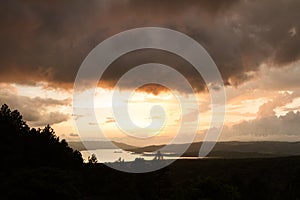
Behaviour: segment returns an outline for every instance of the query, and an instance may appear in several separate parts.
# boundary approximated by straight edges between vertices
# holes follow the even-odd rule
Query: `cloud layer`
[[[281,136],[281,139],[285,139],[286,136],[300,136],[299,128],[300,116],[300,112],[291,112],[293,111],[289,112],[285,115],[277,117],[276,116],[272,116],[263,118],[259,118],[254,120],[248,121],[243,122],[233,126],[233,127],[228,130],[230,131],[224,134],[228,134],[232,136],[252,136],[253,138],[257,138],[257,136]]]
[[[70,118],[70,115],[57,111],[57,107],[70,105],[70,99],[60,100],[49,98],[42,98],[38,97],[30,98],[32,97],[18,95],[16,91],[13,91],[13,88],[9,88],[1,87],[0,94],[0,105],[7,104],[12,110],[17,109],[23,116],[24,120],[28,122],[32,126],[36,127],[40,127],[44,126],[48,124],[52,125],[66,121]]]
[[[15,82],[29,84],[33,84],[38,81],[46,81],[52,86],[68,88],[72,87],[78,68],[85,57],[94,47],[106,38],[121,31],[142,26],[158,26],[171,28],[183,32],[192,37],[204,46],[215,61],[220,70],[226,84],[238,85],[247,80],[252,78],[249,72],[256,71],[263,62],[276,67],[281,67],[300,59],[300,39],[299,35],[300,25],[300,2],[296,0],[283,1],[279,0],[246,1],[242,0],[218,1],[199,0],[179,1],[141,1],[133,0],[111,1],[104,0],[100,1],[92,0],[88,2],[81,0],[75,2],[54,0],[48,1],[26,0],[12,0],[3,2],[0,9],[0,71],[0,82]],[[203,86],[190,68],[185,65],[178,65],[197,90],[203,90]],[[108,87],[118,78],[120,70],[113,66],[103,79]],[[130,69],[130,64],[138,62],[139,56],[133,54],[125,59],[127,65]],[[154,52],[148,52],[146,58],[158,59]],[[170,55],[162,55],[160,60],[169,59]]]

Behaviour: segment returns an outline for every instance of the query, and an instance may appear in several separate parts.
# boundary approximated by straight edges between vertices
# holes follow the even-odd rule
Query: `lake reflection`
[[[86,151],[80,151],[85,162],[89,161],[88,160],[88,156],[89,156],[93,153],[95,154],[98,160],[98,162],[102,163],[107,162],[114,162],[120,159],[121,157],[121,160],[128,161],[133,161],[137,158],[143,158],[146,160],[153,160],[154,158],[154,156],[150,155],[144,156],[146,155],[138,154],[134,154],[131,152],[125,151],[121,149],[97,149],[93,150]],[[177,159],[180,157],[176,156],[164,156],[164,159]]]

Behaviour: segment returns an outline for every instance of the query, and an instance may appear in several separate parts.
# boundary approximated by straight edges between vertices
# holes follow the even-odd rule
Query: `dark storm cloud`
[[[0,35],[0,82],[15,82],[33,84],[37,81],[47,81],[50,85],[60,87],[72,87],[75,76],[81,63],[90,50],[106,38],[121,31],[142,26],[158,26],[170,28],[183,32],[192,37],[205,47],[216,63],[226,84],[238,85],[247,80],[252,78],[248,72],[256,71],[261,63],[267,63],[280,67],[300,59],[300,39],[299,35],[300,25],[300,0],[288,0],[284,1],[278,0],[244,1],[240,0],[224,1],[195,0],[185,1],[160,1],[156,0],[150,1],[131,0],[113,1],[98,1],[94,0],[88,1],[62,1],[12,0],[3,2],[0,9],[0,22],[1,26]],[[174,65],[181,63],[177,66],[191,82],[196,89],[200,90],[204,88],[199,78],[195,78],[195,72],[182,62],[169,62],[170,56],[163,53],[159,61],[166,59],[166,63]],[[120,70],[113,66],[105,75],[103,82],[109,87],[120,77]],[[141,58],[156,58],[155,52],[149,52],[148,56],[130,55],[123,59],[128,70],[131,64],[139,63]]]
[[[205,87],[204,82],[199,73],[193,67],[190,63],[176,55],[165,51],[151,49],[143,50],[134,51],[119,57],[115,62],[113,62],[103,75],[103,81],[100,81],[100,86],[102,85],[111,89],[121,77],[125,73],[131,69],[132,67],[141,65],[147,63],[158,63],[170,66],[175,69],[184,76],[188,78],[189,82],[193,85],[196,91],[202,91]],[[146,80],[152,79],[150,81],[156,82],[160,82],[160,80],[165,80],[169,88],[175,88],[179,91],[183,92],[188,90],[184,84],[174,79],[170,73],[163,72],[163,70],[157,70],[151,69],[151,70],[140,71],[144,73],[136,73],[132,76],[138,77],[134,80],[137,84],[141,79]],[[145,91],[149,93],[157,94],[161,91],[168,91],[168,88],[161,86],[157,84],[149,84],[139,90]],[[126,88],[130,88],[134,83],[126,81],[121,85]]]

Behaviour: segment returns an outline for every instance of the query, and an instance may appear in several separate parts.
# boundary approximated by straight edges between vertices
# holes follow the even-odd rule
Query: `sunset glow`
[[[180,126],[182,116],[188,117],[198,110],[199,123],[196,119],[190,119],[189,125],[198,124],[196,140],[202,140],[211,122],[211,107],[210,96],[203,78],[188,61],[173,53],[158,49],[147,49],[128,52],[112,62],[103,75],[95,94],[95,109],[97,120],[93,120],[87,116],[74,116],[72,107],[74,82],[80,66],[89,52],[106,39],[123,31],[141,27],[161,27],[170,28],[187,35],[202,45],[216,64],[224,82],[227,97],[225,123],[219,140],[265,140],[296,141],[300,139],[298,122],[300,118],[300,98],[299,25],[298,20],[299,10],[296,2],[275,1],[271,6],[269,1],[260,2],[250,1],[210,3],[193,1],[189,3],[177,2],[173,4],[161,3],[158,10],[156,3],[138,3],[134,1],[110,2],[106,1],[92,2],[92,6],[83,6],[79,2],[70,6],[71,12],[64,12],[56,3],[31,1],[23,1],[17,9],[11,4],[7,4],[3,12],[20,13],[3,19],[4,27],[1,32],[2,43],[1,47],[0,104],[6,103],[13,109],[18,109],[31,127],[43,127],[48,124],[54,127],[57,135],[70,141],[80,140],[74,121],[84,118],[85,140],[97,138],[96,126],[100,127],[113,140],[125,141],[131,144],[142,145],[146,143],[163,143],[172,139],[176,134]],[[152,120],[158,125],[148,129],[152,137],[147,141],[137,141],[120,130],[111,110],[112,104],[111,100],[115,84],[127,72],[135,67],[147,63],[161,63],[174,69],[188,81],[195,91],[192,95],[182,83],[168,74],[156,69],[148,72],[153,81],[164,80],[175,88],[171,91],[157,85],[149,85],[136,91],[129,102],[129,113],[133,123],[142,128],[150,124]],[[183,110],[172,92],[178,92],[188,102],[195,93],[198,101],[198,107],[192,103]],[[85,93],[93,92],[89,84],[91,80],[87,77],[85,81],[86,87],[82,89],[82,98],[77,102],[84,110],[86,106]],[[150,117],[150,109],[157,104],[165,109],[166,117],[160,116]],[[135,83],[143,78],[138,76],[123,85],[122,92],[132,92]],[[266,126],[270,120],[278,121],[270,131]],[[184,134],[193,134],[187,127]],[[123,123],[131,119],[122,119]],[[139,134],[139,130],[131,130]],[[111,49],[121,49],[116,46]],[[163,127],[157,127],[163,122]]]

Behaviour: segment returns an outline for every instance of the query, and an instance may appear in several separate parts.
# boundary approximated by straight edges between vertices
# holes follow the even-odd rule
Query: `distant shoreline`
[[[209,157],[213,158],[255,158],[274,157],[278,157],[295,156],[300,155],[300,142],[291,142],[271,141],[241,142],[234,141],[232,142],[218,142],[213,149],[208,155]],[[90,148],[88,149],[84,146],[82,142],[70,142],[69,145],[74,149],[81,151],[87,150],[108,149],[116,149],[116,147],[123,150],[131,152],[134,154],[145,154],[144,156],[154,156],[155,152],[165,146],[165,151],[168,153],[172,152],[173,154],[170,156],[179,156],[179,152],[185,147],[185,144],[175,144],[167,146],[163,145],[154,145],[143,147],[136,147],[122,143],[113,142],[115,146],[109,142],[93,141],[85,141],[84,143]],[[182,156],[185,157],[197,157],[201,146],[203,142],[198,142],[196,143],[192,143]],[[147,152],[148,155],[144,153]]]

